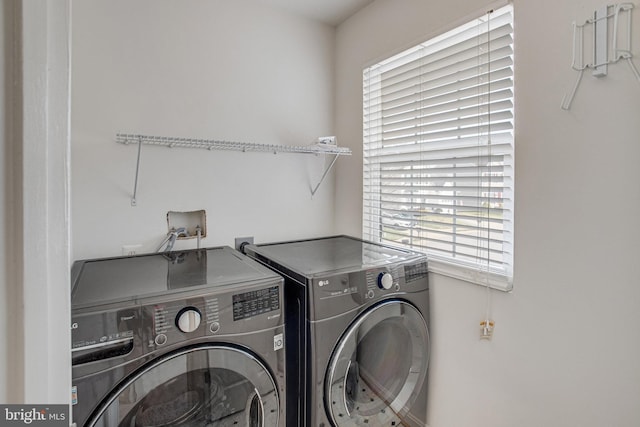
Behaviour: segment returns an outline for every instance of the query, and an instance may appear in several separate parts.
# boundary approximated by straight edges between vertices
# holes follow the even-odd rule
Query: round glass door
[[[163,427],[167,426],[200,427],[246,426],[250,427],[277,426],[279,417],[279,397],[274,380],[262,363],[248,353],[234,348],[209,345],[188,349],[167,355],[154,361],[116,389],[89,420],[87,427]]]
[[[429,358],[429,339],[427,325],[423,317],[415,307],[404,301],[392,300],[373,307],[364,313],[354,322],[341,339],[330,362],[325,385],[326,406],[334,425],[341,427],[362,426],[400,426],[412,407],[425,381]]]

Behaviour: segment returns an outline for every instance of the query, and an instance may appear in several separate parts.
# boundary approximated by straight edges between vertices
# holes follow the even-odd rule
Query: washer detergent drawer
[[[80,314],[73,316],[71,328],[72,332],[72,365],[79,365],[126,355],[132,352],[134,348],[134,337],[139,335],[141,327],[141,312],[139,308],[128,308],[100,313]]]
[[[156,359],[144,366],[116,387],[110,395],[94,412],[86,423],[87,427],[111,427],[116,426],[139,427],[162,426],[238,426],[275,427],[280,426],[280,395],[274,379],[263,363],[249,352],[232,347],[210,344],[182,349]]]

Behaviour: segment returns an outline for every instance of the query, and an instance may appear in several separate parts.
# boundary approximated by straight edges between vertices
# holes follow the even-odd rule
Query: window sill
[[[429,257],[428,263],[430,272],[446,276],[474,284],[485,287],[488,285],[490,288],[505,292],[511,292],[513,288],[512,278],[502,274],[491,272],[487,273],[486,271],[478,270],[477,268],[458,265],[452,263],[445,260]]]

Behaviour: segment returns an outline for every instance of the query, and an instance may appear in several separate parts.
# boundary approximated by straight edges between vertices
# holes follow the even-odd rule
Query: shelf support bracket
[[[131,206],[135,207],[137,204],[136,195],[137,197],[137,189],[139,172],[141,153],[142,142],[142,138],[140,136],[138,139],[138,147],[136,167],[134,183],[133,195],[131,199]]]
[[[340,155],[341,154],[335,154],[333,159],[328,167],[324,172],[318,183],[315,187],[311,192],[312,196],[313,197],[324,180],[329,172],[332,168]]]

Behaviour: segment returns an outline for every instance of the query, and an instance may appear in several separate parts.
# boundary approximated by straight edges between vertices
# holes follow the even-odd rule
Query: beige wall
[[[312,198],[311,193],[331,158],[313,155],[229,152],[143,146],[136,207],[131,207],[137,148],[114,143],[116,132],[289,145],[310,145],[320,136],[333,135],[333,28],[251,0],[229,2],[202,0],[181,1],[159,0],[128,1],[94,0],[73,3],[72,129],[73,259],[120,255],[122,246],[140,244],[142,252],[154,252],[168,231],[166,212],[206,209],[208,234],[203,246],[233,245],[235,237],[254,236],[257,242],[314,236],[333,232],[333,179],[331,175]],[[177,241],[176,249],[195,247],[195,240]]]
[[[573,85],[575,74],[571,69],[572,21],[584,21],[601,2],[577,0],[515,1],[516,176],[515,249],[514,291],[510,294],[492,292],[492,316],[497,325],[492,342],[480,342],[478,325],[485,312],[485,289],[441,276],[432,275],[432,362],[430,370],[429,421],[431,427],[532,427],[536,426],[633,427],[640,424],[637,403],[640,399],[640,309],[639,263],[640,171],[636,164],[640,156],[640,86],[624,62],[610,67],[610,75],[600,80],[586,74],[570,112],[559,109],[563,95]],[[338,28],[336,54],[336,132],[355,152],[353,157],[340,163],[336,174],[336,231],[354,234],[361,233],[361,74],[363,67],[447,29],[464,18],[487,9],[487,2],[472,0],[429,2],[414,0],[378,0]],[[640,65],[640,32],[636,26],[633,36],[636,64]],[[632,15],[637,24],[640,14],[636,8]]]
[[[208,244],[228,244],[235,233],[252,234],[263,240],[341,232],[361,234],[361,71],[364,66],[441,31],[486,6],[485,2],[465,0],[432,3],[416,0],[379,0],[332,32],[330,28],[264,9],[258,19],[244,1],[220,8],[248,26],[240,43],[261,59],[255,71],[273,65],[265,51],[275,47],[276,56],[285,60],[288,52],[315,51],[291,56],[286,79],[271,74],[267,88],[249,82],[249,76],[232,75],[235,90],[245,81],[260,100],[231,105],[211,95],[230,88],[206,87],[210,82],[179,58],[210,50],[194,49],[189,40],[207,40],[222,49],[235,32],[181,36],[170,26],[159,30],[142,8],[118,20],[110,2],[73,3],[83,18],[74,27],[74,67],[73,84],[74,118],[72,137],[74,258],[116,254],[122,244],[143,243],[149,248],[165,230],[165,211],[206,207],[216,227]],[[479,342],[478,324],[485,312],[485,291],[479,287],[438,276],[432,277],[432,354],[429,421],[432,427],[637,426],[640,422],[636,404],[640,399],[640,322],[638,272],[640,199],[639,138],[640,88],[624,63],[610,67],[610,76],[598,80],[586,75],[570,113],[558,108],[575,75],[570,69],[571,21],[584,19],[600,2],[576,0],[516,2],[516,248],[514,290],[512,294],[494,293],[492,316],[497,323],[493,342]],[[354,157],[339,159],[335,183],[335,210],[331,180],[313,200],[306,189],[324,166],[298,157],[230,154],[228,158],[181,151],[177,164],[174,155],[147,150],[143,156],[138,209],[128,206],[134,170],[134,149],[113,143],[115,131],[224,137],[301,143],[333,129],[342,144],[354,149]],[[160,37],[165,32],[179,38],[162,51],[142,34],[131,37],[136,26]],[[1,374],[14,369],[7,357],[9,322],[0,341]],[[221,62],[210,57],[207,72],[232,72]],[[236,119],[248,114],[257,124],[238,132]],[[33,317],[32,332],[52,318],[47,313]],[[49,302],[56,307],[56,295],[66,297],[61,288],[50,287]],[[60,356],[69,345],[65,342],[46,344]],[[26,364],[36,363],[39,334]],[[68,314],[65,306],[52,313],[55,319],[64,320]],[[230,177],[240,177],[231,189],[218,187]],[[171,3],[164,1],[158,6],[168,21]],[[50,387],[49,393],[68,388],[64,380]],[[171,68],[159,71],[154,67],[163,57]],[[4,183],[1,195],[6,216],[8,196]],[[203,190],[192,190],[194,172]],[[6,384],[0,391],[0,401],[8,401]],[[198,7],[208,8],[220,2],[200,2]],[[640,46],[637,25],[633,45]],[[259,50],[250,41],[264,42]],[[6,38],[2,58],[6,67]],[[8,24],[2,8],[2,25]],[[258,181],[261,191],[251,190]]]

